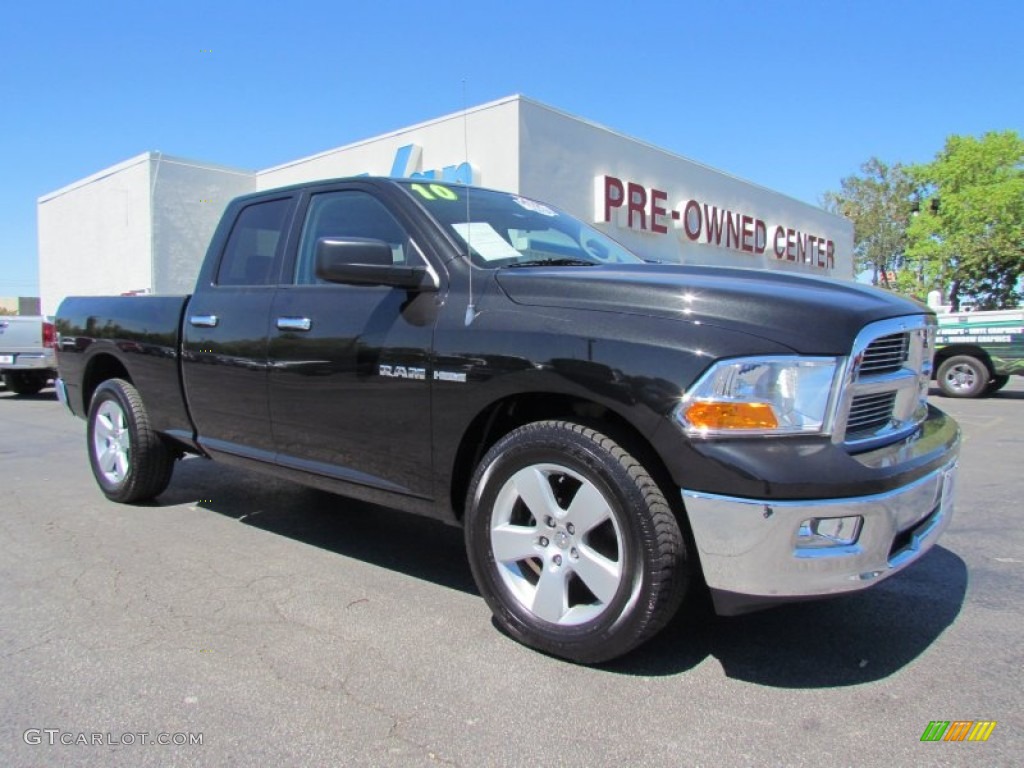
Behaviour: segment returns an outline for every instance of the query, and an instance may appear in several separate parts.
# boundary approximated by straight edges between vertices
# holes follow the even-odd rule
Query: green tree
[[[871,271],[873,284],[891,288],[896,287],[893,277],[904,265],[904,254],[907,242],[906,232],[913,204],[914,181],[901,164],[889,165],[873,157],[861,165],[860,174],[842,178],[840,192],[825,192],[824,204],[827,209],[850,219],[854,225],[854,252],[856,273]]]
[[[979,309],[996,309],[1016,306],[1021,299],[1019,288],[1024,268],[1024,140],[1014,131],[989,132],[980,138],[957,136],[948,137],[944,148],[931,163],[913,166],[907,170],[917,183],[918,213],[912,217],[907,232],[906,258],[923,289],[942,289],[955,309],[964,298],[970,298]]]

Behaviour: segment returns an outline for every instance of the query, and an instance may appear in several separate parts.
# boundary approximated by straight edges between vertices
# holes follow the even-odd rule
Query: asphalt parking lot
[[[658,766],[787,765],[800,766],[1019,765],[1024,744],[1024,608],[1024,504],[1024,379],[1018,377],[995,398],[970,401],[932,400],[958,418],[965,434],[956,515],[939,546],[914,567],[861,594],[721,620],[698,612],[680,616],[665,632],[630,656],[602,668],[578,667],[526,650],[498,633],[472,583],[458,530],[195,459],[181,463],[170,488],[153,506],[129,507],[107,502],[93,483],[84,446],[85,423],[64,413],[50,391],[25,399],[0,390],[0,766],[330,765],[335,766]],[[920,742],[924,729],[934,720],[986,720],[998,723],[987,742]]]

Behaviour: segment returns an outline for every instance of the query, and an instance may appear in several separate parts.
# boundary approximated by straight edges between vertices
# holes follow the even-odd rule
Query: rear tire
[[[164,491],[170,482],[174,466],[174,455],[150,426],[148,416],[140,395],[133,385],[123,379],[110,379],[97,387],[90,404],[87,433],[90,462],[94,476],[104,495],[113,501],[131,503],[150,500]]]
[[[13,371],[5,374],[5,382],[8,389],[20,396],[29,396],[34,395],[43,389],[46,384],[46,380],[44,376],[33,372],[23,371]]]
[[[957,398],[973,398],[981,396],[985,392],[989,382],[989,371],[985,364],[976,358],[968,355],[957,355],[946,360],[938,367],[937,382],[944,395]]]
[[[663,493],[646,469],[611,438],[576,423],[548,421],[523,425],[496,442],[476,469],[468,493],[465,531],[468,556],[476,582],[501,629],[524,645],[580,663],[600,663],[624,654],[654,635],[675,613],[688,587],[685,543],[677,520]]]

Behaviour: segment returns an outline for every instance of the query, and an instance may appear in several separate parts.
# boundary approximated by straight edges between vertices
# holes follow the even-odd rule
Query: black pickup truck
[[[927,402],[936,319],[921,306],[857,285],[760,271],[648,264],[593,228],[545,204],[512,194],[456,185],[356,177],[301,185],[238,198],[226,208],[191,297],[71,297],[58,310],[59,395],[73,413],[86,419],[88,455],[98,484],[110,499],[126,503],[151,499],[167,488],[176,459],[194,453],[463,526],[471,570],[500,627],[527,645],[580,662],[600,662],[627,652],[662,628],[688,591],[709,588],[717,611],[728,615],[788,600],[861,590],[916,560],[933,545],[950,519],[959,444],[958,425]]]

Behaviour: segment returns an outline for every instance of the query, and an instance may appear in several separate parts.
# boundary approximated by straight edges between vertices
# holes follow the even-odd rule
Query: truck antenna
[[[475,271],[472,260],[472,254],[471,237],[472,227],[470,215],[470,189],[468,183],[463,176],[462,182],[465,187],[464,191],[466,204],[466,226],[467,262],[469,271],[468,302],[464,322],[467,327],[471,324],[477,315],[474,299],[473,286],[473,276]],[[466,96],[466,80],[462,79],[462,84],[464,109],[463,114],[464,142],[464,163],[463,168],[470,169],[468,146],[468,108]]]

